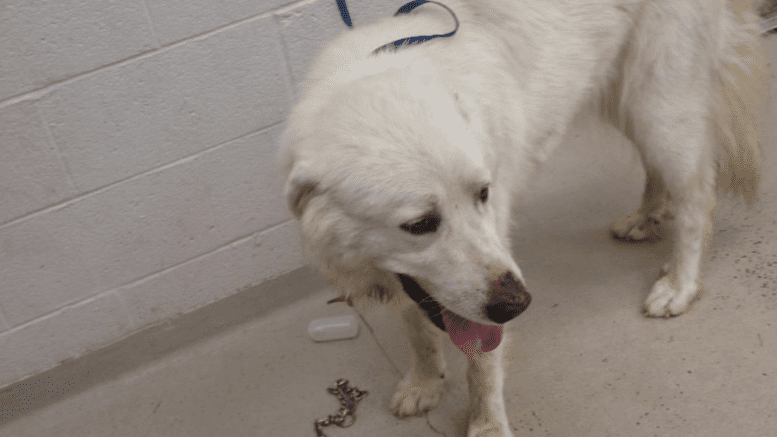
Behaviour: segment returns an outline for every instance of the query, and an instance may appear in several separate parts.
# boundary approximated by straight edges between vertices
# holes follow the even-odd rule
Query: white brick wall
[[[344,30],[334,0],[127,0],[119,3],[100,0],[9,0],[0,4],[0,387],[109,344],[152,323],[196,309],[302,265],[296,228],[289,218],[273,168],[275,144],[301,78],[322,44]],[[403,1],[349,0],[354,26],[393,14]]]

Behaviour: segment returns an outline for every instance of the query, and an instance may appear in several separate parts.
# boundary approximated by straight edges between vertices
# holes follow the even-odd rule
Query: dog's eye
[[[430,212],[421,217],[416,221],[403,224],[399,227],[404,231],[414,235],[421,235],[436,232],[441,222],[441,216],[436,212]]]
[[[489,188],[490,187],[486,186],[482,188],[479,194],[479,200],[483,203],[485,203],[487,201],[489,193]]]

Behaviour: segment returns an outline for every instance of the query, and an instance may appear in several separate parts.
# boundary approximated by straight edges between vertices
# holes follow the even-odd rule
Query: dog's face
[[[286,186],[289,205],[299,221],[307,251],[327,280],[350,297],[373,295],[388,299],[405,290],[414,300],[434,304],[426,312],[433,318],[442,315],[457,316],[482,325],[502,324],[518,315],[528,304],[530,299],[523,286],[520,270],[513,260],[506,238],[509,201],[507,189],[494,184],[493,161],[499,157],[487,156],[479,145],[478,125],[467,115],[456,96],[423,82],[414,88],[406,81],[399,85],[394,81],[353,85],[332,96],[313,116],[294,114],[289,125]]]

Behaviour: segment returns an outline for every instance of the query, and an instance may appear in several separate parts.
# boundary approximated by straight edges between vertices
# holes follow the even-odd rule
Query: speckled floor
[[[643,317],[638,309],[669,249],[669,242],[634,245],[612,241],[605,230],[611,221],[637,206],[643,177],[636,155],[613,131],[582,126],[570,133],[566,144],[550,161],[519,219],[523,229],[515,234],[515,254],[534,298],[531,308],[508,326],[513,338],[509,350],[505,392],[508,414],[516,436],[644,436],[765,437],[777,434],[777,132],[774,122],[767,123],[765,176],[761,203],[748,212],[731,200],[721,201],[710,259],[704,269],[706,293],[690,312],[678,318],[656,320]],[[324,305],[333,294],[323,290],[295,304],[192,345],[106,383],[42,408],[0,427],[0,436],[118,436],[314,436],[313,421],[335,412],[339,404],[325,389],[341,376],[370,394],[360,403],[355,424],[348,429],[326,428],[330,437],[369,436],[464,436],[465,416],[464,358],[456,348],[448,344],[449,377],[442,405],[424,417],[399,420],[386,409],[396,384],[410,364],[407,344],[395,317],[382,307],[356,311],[342,304]],[[306,336],[306,325],[312,318],[351,313],[358,315],[362,331],[356,339],[314,344]],[[777,34],[767,38],[770,59],[777,62]],[[776,120],[773,101],[769,120]]]

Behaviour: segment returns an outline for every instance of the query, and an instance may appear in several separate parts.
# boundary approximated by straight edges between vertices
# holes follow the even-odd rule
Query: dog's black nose
[[[511,272],[507,272],[494,281],[490,292],[489,301],[485,307],[485,312],[488,319],[497,323],[504,323],[516,317],[528,307],[531,301],[531,295],[527,292],[522,283],[514,278]]]

